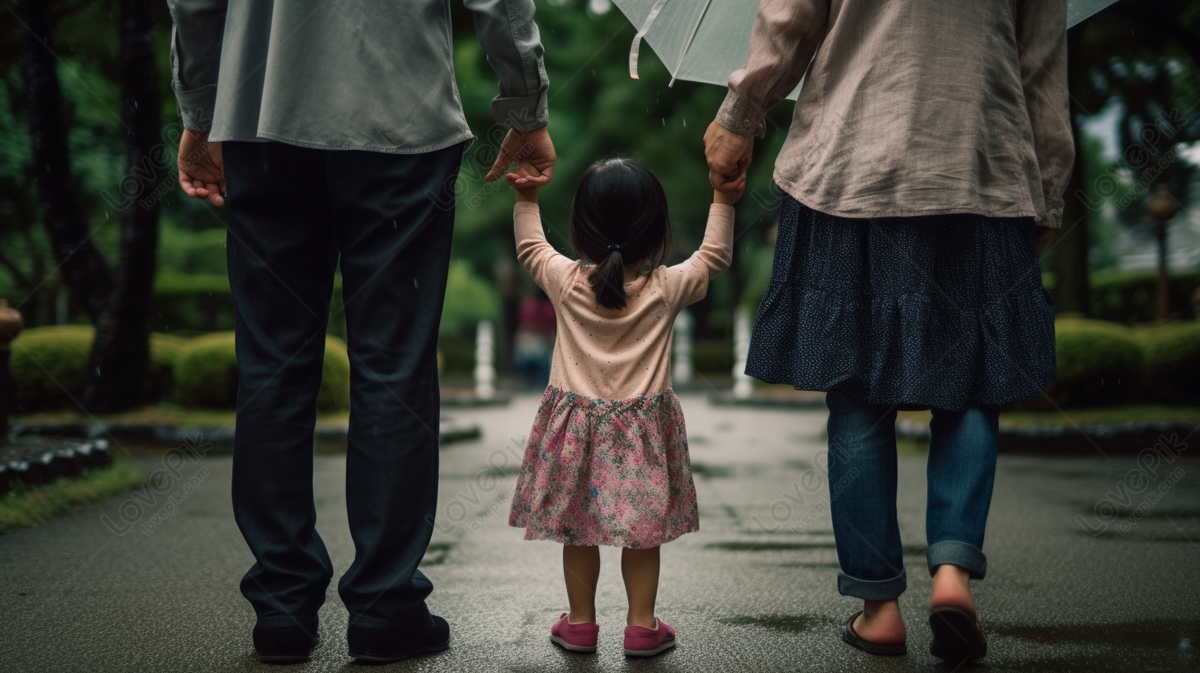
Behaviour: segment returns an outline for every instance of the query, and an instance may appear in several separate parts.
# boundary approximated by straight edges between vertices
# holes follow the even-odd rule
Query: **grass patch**
[[[61,478],[50,484],[35,486],[17,484],[12,491],[0,498],[0,533],[34,526],[49,520],[73,507],[102,500],[111,496],[132,490],[144,482],[146,474],[126,462],[118,462],[104,468],[84,471],[82,475],[74,479]]]

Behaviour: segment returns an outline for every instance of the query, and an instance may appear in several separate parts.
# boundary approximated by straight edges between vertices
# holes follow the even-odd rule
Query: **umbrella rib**
[[[677,74],[683,62],[698,31],[699,27],[703,21],[708,9],[711,5],[711,0],[706,0],[704,7],[688,36],[675,67],[671,72],[671,78],[667,87],[672,87],[677,78]]]
[[[641,41],[668,0],[656,0],[650,12],[639,31],[635,34],[631,46],[629,59],[630,77],[633,79],[639,79],[637,68],[638,55]]]

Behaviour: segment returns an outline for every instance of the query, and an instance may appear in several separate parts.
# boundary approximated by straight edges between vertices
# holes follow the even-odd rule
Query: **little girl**
[[[738,195],[715,193],[701,248],[683,263],[669,267],[659,265],[670,244],[670,225],[664,188],[649,170],[627,159],[608,159],[592,165],[582,176],[573,201],[570,224],[572,243],[581,260],[574,261],[558,253],[546,240],[536,202],[537,188],[521,189],[522,179],[511,180],[519,195],[514,214],[518,260],[553,303],[557,316],[557,333],[549,383],[535,419],[517,483],[509,524],[525,528],[527,540],[553,540],[563,544],[563,565],[570,610],[551,629],[550,641],[572,652],[595,652],[598,632],[594,600],[599,574],[599,544],[622,547],[622,569],[629,605],[623,645],[627,656],[654,656],[676,645],[674,629],[654,616],[659,570],[659,546],[698,528],[698,515],[682,412],[669,380],[672,326],[680,309],[705,297],[709,281],[729,267],[732,253],[733,204]]]

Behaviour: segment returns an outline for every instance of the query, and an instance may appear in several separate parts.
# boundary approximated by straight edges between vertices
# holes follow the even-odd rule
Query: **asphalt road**
[[[526,395],[507,407],[452,411],[483,425],[483,439],[444,448],[437,534],[422,567],[436,584],[430,608],[448,618],[454,631],[450,651],[386,668],[409,671],[949,671],[928,654],[929,633],[924,621],[930,580],[924,569],[924,458],[902,456],[900,514],[910,585],[902,601],[909,623],[909,655],[876,659],[840,643],[840,626],[857,605],[836,592],[836,559],[818,455],[823,451],[824,412],[713,407],[698,396],[684,398],[701,512],[701,530],[665,546],[658,614],[678,628],[679,648],[651,661],[627,661],[620,652],[625,602],[615,550],[605,550],[598,604],[602,631],[597,656],[565,654],[547,643],[548,628],[566,606],[557,545],[522,540],[522,532],[505,526],[519,455],[538,400]],[[1002,455],[988,532],[989,577],[974,587],[991,650],[978,671],[1198,671],[1200,665],[1200,431],[1176,459],[1138,462],[1132,457],[1049,458]],[[212,455],[177,467],[151,503],[119,498],[79,510],[48,524],[0,537],[0,671],[244,671],[264,669],[253,656],[250,635],[254,617],[236,585],[252,561],[230,514],[228,456]],[[353,557],[342,498],[344,458],[316,457],[318,527],[340,573]],[[345,651],[346,614],[333,583],[321,617],[322,644],[311,663],[290,670],[332,671],[357,668]],[[163,466],[156,461],[141,459],[147,472]]]

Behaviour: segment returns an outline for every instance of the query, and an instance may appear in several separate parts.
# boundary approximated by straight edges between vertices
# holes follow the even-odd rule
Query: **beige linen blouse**
[[[807,72],[788,135],[776,162],[774,180],[792,197],[818,211],[844,217],[912,216],[955,213],[1036,218],[1040,226],[1061,227],[1064,188],[1070,175],[1074,151],[1069,117],[1066,72],[1066,0],[761,0],[746,65],[729,76],[729,92],[717,116],[718,123],[739,135],[764,134],[764,114],[790,92]]]
[[[514,211],[516,247],[520,263],[549,297],[557,313],[557,333],[549,385],[592,399],[623,400],[656,393],[670,387],[670,356],[674,319],[681,309],[705,297],[709,281],[728,268],[732,260],[733,207],[713,203],[701,247],[684,262],[671,266],[659,266],[651,272],[625,284],[628,305],[620,311],[599,306],[587,281],[590,268],[557,252],[546,240],[537,204],[518,201]]]

